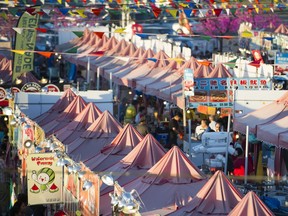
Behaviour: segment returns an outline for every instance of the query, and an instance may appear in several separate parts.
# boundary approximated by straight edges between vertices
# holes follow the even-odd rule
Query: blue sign
[[[184,92],[185,96],[194,96],[194,79],[193,70],[189,68],[186,68],[184,71]]]
[[[275,64],[288,64],[288,53],[281,53],[277,52],[275,58]]]

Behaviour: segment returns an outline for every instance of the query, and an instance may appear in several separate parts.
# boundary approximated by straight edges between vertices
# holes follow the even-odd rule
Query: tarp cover
[[[118,162],[126,156],[129,152],[136,147],[143,138],[143,137],[131,124],[127,124],[109,145],[105,146],[100,150],[102,151],[91,158],[85,161],[84,162],[85,165],[90,168],[90,170],[99,172],[103,171]]]
[[[181,208],[170,215],[176,216],[191,215],[203,216],[206,215],[228,215],[233,208],[240,202],[243,196],[234,186],[222,171],[217,171],[208,181],[197,194],[192,200],[189,204],[182,208]]]
[[[55,135],[59,141],[60,141],[64,144],[68,144],[75,140],[76,139],[85,131],[90,127],[90,126],[102,113],[98,107],[92,102],[90,102],[82,111],[82,112],[77,115],[69,124],[56,132],[55,131]]]
[[[244,197],[235,207],[229,214],[229,216],[272,216],[274,215],[261,200],[253,191],[249,191]]]

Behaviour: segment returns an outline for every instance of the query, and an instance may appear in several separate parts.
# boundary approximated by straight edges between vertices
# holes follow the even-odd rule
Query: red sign
[[[53,84],[48,84],[44,87],[46,87],[48,92],[60,92],[59,88],[55,85]]]
[[[255,63],[261,64],[265,62],[263,60],[262,57],[261,52],[258,50],[252,50],[252,53]]]
[[[12,91],[11,89],[12,93],[17,93],[21,91],[20,89],[16,87],[12,87]]]
[[[143,33],[143,26],[139,24],[133,24],[132,26],[132,30],[133,34],[138,33]]]
[[[2,101],[6,99],[7,92],[6,91],[3,87],[0,87],[0,101]]]

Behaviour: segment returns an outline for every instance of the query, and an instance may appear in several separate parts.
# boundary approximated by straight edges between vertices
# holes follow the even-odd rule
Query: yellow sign
[[[62,168],[57,166],[56,165],[58,159],[54,153],[43,153],[39,154],[31,154],[27,156],[27,170],[28,192],[28,205],[44,204],[61,203],[62,199]]]
[[[36,42],[36,28],[38,27],[39,15],[39,14],[32,15],[27,12],[24,12],[20,18],[17,26],[18,28],[22,28],[23,30],[21,34],[17,33],[16,34],[15,46],[13,64],[13,73],[12,80],[14,80],[18,77],[23,73],[31,71],[33,71],[34,67],[34,52],[30,51],[34,51]],[[20,51],[24,52],[25,53],[20,53],[16,51]]]

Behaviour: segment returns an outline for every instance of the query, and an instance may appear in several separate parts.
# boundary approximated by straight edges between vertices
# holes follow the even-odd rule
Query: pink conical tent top
[[[90,102],[82,111],[82,112],[77,115],[67,126],[57,131],[55,135],[59,141],[60,141],[64,144],[66,144],[70,143],[79,137],[91,124],[95,122],[95,121],[102,113],[98,107],[92,102]]]
[[[206,177],[193,165],[182,151],[177,147],[173,147],[152,167],[146,172],[143,177],[140,177],[122,186],[124,187],[126,191],[136,190],[144,203],[145,203],[145,208],[140,209],[142,215],[164,215],[173,212],[178,208],[187,205],[206,182]],[[109,195],[104,193],[101,197],[101,203],[100,212],[104,215],[109,215],[110,211],[110,205],[106,205]]]
[[[223,78],[232,77],[232,76],[228,70],[223,64],[219,63],[211,72],[208,76],[208,78]]]
[[[87,103],[85,102],[81,96],[76,96],[75,98],[63,112],[57,118],[50,122],[44,125],[42,125],[42,128],[45,132],[46,136],[50,135],[55,132],[56,132],[69,124],[78,114],[82,112],[82,110],[86,107]]]
[[[184,74],[184,70],[187,68],[189,68],[193,70],[194,73],[199,66],[199,63],[196,61],[198,60],[193,57],[192,57],[182,65],[177,71],[178,74],[179,72],[182,76]]]
[[[195,166],[190,161],[178,147],[175,146],[169,150],[161,160],[157,163],[149,170],[147,172],[143,177],[143,182],[151,184],[162,184],[166,183],[181,184],[189,184],[201,180],[206,179],[205,175]]]
[[[148,49],[144,52],[142,56],[139,57],[136,61],[136,63],[141,64],[143,64],[148,61],[148,58],[153,58],[154,54],[155,55],[153,51],[149,48],[150,49]]]
[[[144,64],[138,67],[121,77],[119,81],[120,83],[126,86],[135,87],[137,81],[143,79],[144,79],[150,74],[154,74],[160,72],[161,72],[164,67],[169,65],[169,57],[164,51],[160,51],[155,55],[153,57],[153,61],[149,61],[147,57],[147,62]],[[149,55],[149,52],[146,54]],[[155,59],[156,61],[155,63],[154,61]]]
[[[132,61],[133,59],[137,60],[142,56],[143,56],[145,52],[144,48],[140,47],[138,48],[137,48],[135,52],[131,57]]]
[[[106,173],[113,172],[113,179],[117,180],[120,185],[123,185],[143,175],[149,169],[157,163],[165,154],[165,149],[161,145],[151,134],[147,134],[136,146],[133,150],[120,161],[114,165],[108,168],[104,172]],[[109,186],[101,185],[101,195],[111,190]]]
[[[161,145],[159,143],[151,134],[147,134],[139,144],[136,148],[132,149],[134,150],[124,158],[123,157],[122,163],[127,166],[132,167],[147,168],[151,168],[154,164],[158,162],[159,159],[163,157],[165,151]],[[155,149],[155,145],[157,146]]]
[[[197,78],[207,78],[211,72],[212,72],[213,68],[211,65],[207,66],[202,64],[200,64],[196,70],[194,72],[194,77]]]
[[[56,117],[56,116],[60,115],[67,106],[75,99],[76,95],[72,90],[71,88],[68,88],[56,103],[46,112],[35,118],[34,121],[38,123],[38,125],[42,126],[55,119]]]
[[[280,24],[276,29],[274,32],[277,33],[284,34],[288,34],[288,29],[284,24]]]
[[[242,198],[242,194],[236,189],[230,181],[225,175],[222,171],[217,171],[208,181],[197,194],[192,200],[191,202],[184,207],[176,211],[172,215],[228,215],[235,206],[240,202]]]
[[[111,142],[117,135],[121,131],[122,127],[120,123],[114,118],[110,112],[106,110],[98,117],[94,123],[89,126],[86,131],[81,134],[81,136],[76,139],[72,142],[68,144],[67,148],[68,150],[67,152],[76,158],[80,160],[84,161],[99,153],[103,147]]]
[[[115,164],[125,157],[131,150],[135,148],[138,143],[143,139],[143,137],[131,124],[127,124],[124,128],[115,138],[110,144],[102,148],[100,153],[85,161],[84,160],[85,165],[91,169],[92,171],[96,171],[98,172],[102,171]]]
[[[120,132],[120,130],[122,127],[120,123],[116,120],[110,112],[106,110],[106,111],[103,112],[97,119],[81,136],[81,137],[89,139],[89,138],[108,137],[116,135]]]
[[[136,89],[144,92],[149,94],[151,87],[152,89],[154,85],[156,90],[158,87],[159,89],[159,85],[164,86],[170,85],[169,84],[162,80],[167,77],[171,72],[176,70],[178,66],[178,63],[175,61],[170,61],[169,65],[168,65],[165,67],[157,69],[157,68],[147,75],[140,80],[138,81],[137,79],[136,84]],[[149,90],[145,88],[149,86]],[[163,81],[164,83],[161,82]]]
[[[136,51],[136,46],[132,43],[128,43],[127,47],[122,50],[119,54],[121,56],[132,56]]]
[[[88,42],[87,43],[82,45],[82,46],[78,48],[78,53],[81,53],[88,49],[98,41],[98,37],[93,33],[95,32],[90,32],[90,38]]]
[[[97,35],[94,45],[93,43],[92,46],[86,50],[84,50],[86,51],[78,55],[77,56],[78,60],[77,61],[77,62],[80,61],[79,59],[85,57],[85,61],[84,59],[83,61],[87,62],[87,61],[86,57],[91,53],[98,51],[100,47],[102,47],[107,41],[108,39],[104,34],[100,40]]]
[[[103,44],[101,48],[99,48],[99,51],[107,51],[111,50],[116,47],[117,43],[118,45],[118,40],[113,36],[110,38],[109,38],[107,42]]]
[[[134,149],[143,138],[143,137],[131,124],[127,124],[115,138],[111,143],[110,145],[103,147],[103,149],[101,151],[102,154],[121,154],[126,155],[133,149]]]
[[[157,52],[153,58],[157,59],[156,60],[156,64],[155,62],[154,68],[159,67],[165,67],[169,65],[170,61],[169,62],[170,57],[162,50],[161,49],[158,53]]]
[[[83,33],[83,36],[82,36],[80,41],[77,43],[75,47],[77,47],[87,44],[91,37],[91,35],[90,31],[86,28]]]
[[[117,45],[110,50],[107,50],[106,56],[107,55],[112,55],[116,53],[120,53],[122,51],[127,47],[128,42],[125,41],[127,40],[122,39]]]
[[[244,197],[235,207],[228,215],[231,216],[272,216],[274,215],[261,200],[253,191],[249,191]]]

